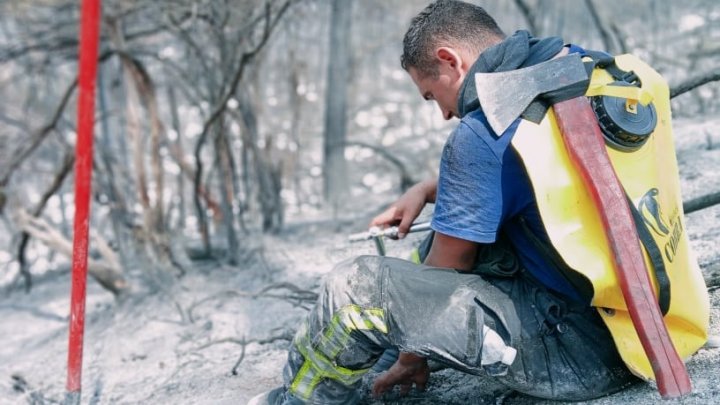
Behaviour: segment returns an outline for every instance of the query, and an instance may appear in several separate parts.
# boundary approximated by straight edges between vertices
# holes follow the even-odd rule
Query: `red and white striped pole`
[[[94,97],[97,68],[100,19],[100,0],[82,0],[78,79],[77,130],[75,173],[75,207],[72,262],[72,281],[69,335],[66,404],[79,404],[81,396],[81,381],[86,292],[89,219],[93,154]]]

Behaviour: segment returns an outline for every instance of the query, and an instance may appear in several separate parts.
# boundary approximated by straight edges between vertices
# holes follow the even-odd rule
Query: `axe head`
[[[505,72],[483,73],[475,73],[475,83],[480,105],[495,133],[499,136],[524,112],[533,101],[547,93],[556,92],[582,86],[583,93],[589,82],[588,74],[579,54],[574,53],[525,68]]]

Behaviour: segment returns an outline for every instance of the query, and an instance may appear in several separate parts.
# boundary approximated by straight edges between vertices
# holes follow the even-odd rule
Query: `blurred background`
[[[264,234],[291,232],[302,224],[326,221],[340,224],[376,214],[411,184],[435,174],[441,148],[454,123],[444,121],[436,106],[422,99],[399,63],[402,38],[410,19],[429,2],[417,0],[105,0],[104,4],[97,85],[90,272],[107,289],[118,295],[126,287],[128,274],[186,274],[192,260],[214,257],[236,267],[252,261]],[[30,289],[35,278],[52,271],[68,272],[73,212],[73,178],[79,2],[66,0],[1,0],[0,5],[0,286],[6,290]],[[486,8],[508,34],[525,27],[537,36],[556,35],[587,48],[638,55],[662,73],[673,88],[693,78],[715,72],[720,64],[720,4],[713,0],[583,0],[474,1]],[[673,99],[674,116],[704,123],[720,111],[720,85],[712,82]]]

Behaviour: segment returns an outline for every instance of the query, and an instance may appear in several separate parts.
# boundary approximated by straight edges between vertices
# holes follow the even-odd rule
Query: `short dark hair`
[[[438,73],[437,64],[433,56],[434,49],[440,45],[460,45],[479,53],[505,36],[495,21],[482,7],[457,0],[437,0],[429,5],[416,16],[412,20],[403,40],[403,53],[401,57],[401,66],[406,70],[413,66],[421,75],[436,77]]]

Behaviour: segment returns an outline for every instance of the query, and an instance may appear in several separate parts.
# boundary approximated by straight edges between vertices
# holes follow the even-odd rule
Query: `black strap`
[[[668,313],[670,302],[670,283],[660,249],[647,228],[640,213],[626,194],[635,225],[637,229],[639,238],[650,258],[655,271],[655,277],[659,287],[658,302],[663,315]],[[556,250],[542,241],[532,232],[522,216],[518,216],[517,222],[535,248],[548,262],[552,264],[569,283],[574,286],[585,302],[590,302],[593,295],[593,288],[589,280],[570,267]]]
[[[632,71],[626,71],[619,68],[615,62],[615,58],[612,56],[606,53],[598,51],[586,50],[585,55],[591,58],[592,62],[586,64],[586,69],[588,69],[590,75],[593,68],[598,68],[606,70],[616,81],[620,81],[640,86],[641,84],[639,77]]]
[[[520,116],[524,119],[539,124],[544,117],[549,107],[559,102],[573,98],[582,96],[586,93],[589,81],[559,89],[539,95],[526,109]],[[621,69],[616,65],[614,57],[606,53],[598,51],[585,50],[585,55],[592,60],[584,63],[588,78],[592,77],[592,71],[596,68],[604,69],[617,81],[625,82],[639,87],[641,83],[637,75],[632,71],[625,71]]]
[[[630,207],[639,238],[650,258],[655,271],[655,277],[659,287],[658,298],[658,302],[663,315],[667,314],[669,309],[671,296],[670,283],[661,252],[655,240],[645,224],[641,214],[635,206],[626,192],[626,198]]]

